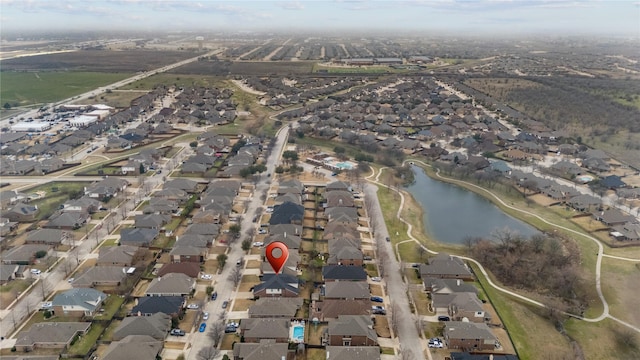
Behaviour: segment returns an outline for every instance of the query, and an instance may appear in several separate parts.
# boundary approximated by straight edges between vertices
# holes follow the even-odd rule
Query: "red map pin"
[[[267,259],[277,275],[279,273],[288,259],[289,253],[287,246],[282,242],[276,241],[269,244],[266,248],[265,252]]]

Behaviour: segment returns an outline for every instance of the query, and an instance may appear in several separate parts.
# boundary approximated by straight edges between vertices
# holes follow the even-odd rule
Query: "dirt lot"
[[[132,291],[132,296],[137,297],[141,297],[145,296],[145,293],[150,283],[150,281],[146,280],[141,280],[136,286],[133,292]]]
[[[374,328],[376,332],[379,337],[388,338],[392,337],[391,336],[390,331],[387,319],[387,317],[382,315],[375,315],[375,323]]]
[[[376,296],[383,296],[382,287],[379,285],[375,285],[371,284],[370,287],[371,295]]]
[[[260,283],[258,276],[254,275],[247,275],[243,276],[242,281],[239,287],[238,291],[241,292],[246,292],[250,291],[249,289],[256,285]]]
[[[249,309],[249,307],[255,304],[255,301],[254,301],[250,299],[235,299],[232,311],[245,311]]]
[[[3,60],[3,71],[13,70],[17,71],[38,70],[44,71],[59,70],[74,70],[106,72],[129,72],[146,71],[154,69],[192,57],[193,53],[174,51],[160,51],[132,50],[118,51],[98,50],[70,52]]]
[[[528,196],[528,198],[532,200],[536,203],[542,206],[549,206],[559,202],[558,201],[558,200],[553,199],[543,194],[534,194],[536,195]]]
[[[588,231],[591,232],[599,231],[607,229],[607,226],[601,222],[596,220],[590,216],[584,216],[580,217],[575,217],[570,220],[572,221]]]

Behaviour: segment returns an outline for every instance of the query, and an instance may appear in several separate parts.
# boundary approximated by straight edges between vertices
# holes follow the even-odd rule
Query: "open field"
[[[224,75],[254,75],[258,76],[265,75],[292,75],[311,74],[313,68],[314,62],[306,62],[302,61],[292,62],[257,62],[239,61],[235,62],[223,61],[197,61],[172,70],[172,73],[181,74]]]
[[[69,72],[9,72],[3,71],[0,77],[0,97],[3,103],[9,103],[12,107],[53,102],[81,94],[101,86],[107,85],[121,80],[131,76],[130,73]]]
[[[120,90],[151,90],[157,85],[175,85],[179,87],[194,86],[217,87],[221,85],[222,79],[218,76],[192,75],[169,73],[160,73],[137,81],[117,89]]]
[[[606,280],[603,285],[603,290],[606,297],[609,301],[611,315],[624,320],[635,326],[640,327],[640,312],[636,311],[629,311],[629,309],[640,309],[640,299],[637,295],[638,291],[637,287],[640,276],[640,263],[620,260],[609,258],[604,258],[602,268],[603,276]]]
[[[3,71],[66,71],[70,70],[77,71],[90,71],[110,73],[121,72],[126,72],[130,73],[151,70],[186,59],[194,57],[195,53],[176,51],[135,50],[111,51],[107,50],[87,50],[18,58],[14,59],[2,60]]]

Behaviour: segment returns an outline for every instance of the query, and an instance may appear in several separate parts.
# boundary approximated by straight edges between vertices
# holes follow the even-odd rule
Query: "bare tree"
[[[225,325],[223,320],[216,322],[211,326],[210,330],[207,335],[214,345],[213,346],[215,349],[222,338],[223,332],[225,328]]]
[[[236,288],[242,279],[242,271],[240,267],[236,266],[237,267],[233,268],[228,278],[228,280],[232,282]]]
[[[213,360],[220,354],[220,350],[213,346],[208,346],[199,350],[196,356],[197,360]]]

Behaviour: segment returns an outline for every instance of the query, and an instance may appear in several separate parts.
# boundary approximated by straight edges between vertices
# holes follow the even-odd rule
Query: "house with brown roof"
[[[480,351],[495,350],[497,343],[497,338],[493,334],[485,323],[477,323],[458,321],[446,322],[443,333],[445,342],[449,349],[458,349],[466,351]]]
[[[381,360],[380,350],[379,348],[370,346],[326,346],[326,360]]]
[[[323,344],[331,346],[378,346],[378,338],[376,333],[373,329],[373,323],[370,316],[360,315],[341,315],[336,319],[329,320],[328,326],[323,335]]]
[[[163,347],[163,342],[146,335],[130,335],[119,341],[115,341],[111,342],[101,357],[101,360],[126,360],[131,359],[152,360],[157,359]]]
[[[114,288],[118,286],[123,282],[127,276],[127,268],[120,266],[101,266],[90,267],[80,274],[76,276],[72,284],[73,288],[89,288],[97,286]]]
[[[53,254],[53,249],[50,245],[42,244],[24,244],[12,248],[2,253],[0,257],[2,259],[2,263],[7,264],[33,264],[40,252],[44,252],[45,256],[39,258],[39,260],[45,260],[49,256]]]
[[[200,271],[200,264],[193,262],[181,262],[179,263],[171,263],[163,265],[158,272],[158,276],[162,277],[167,275],[171,273],[179,273],[184,274],[192,278],[198,278]]]
[[[348,300],[359,299],[370,299],[370,291],[369,284],[365,281],[360,281],[356,282],[350,281],[335,281],[333,282],[329,282],[324,285],[324,295],[325,299],[344,299]]]
[[[257,343],[243,343],[237,342],[233,344],[233,360],[278,360],[287,359],[288,349],[288,344],[279,343],[272,339],[262,339]]]
[[[247,343],[258,343],[263,339],[272,339],[279,343],[288,343],[289,337],[289,328],[291,324],[291,319],[273,318],[249,318],[240,320],[240,333],[241,335]]]
[[[180,273],[168,273],[170,274],[153,279],[149,285],[145,294],[147,296],[185,296],[190,294],[195,288],[195,280],[187,275]]]
[[[98,257],[96,264],[98,265],[119,266],[132,266],[144,250],[136,246],[124,245],[114,246],[100,247]]]
[[[62,242],[68,238],[68,234],[66,231],[55,229],[39,229],[28,232],[25,241],[26,244],[45,244],[55,246],[62,244]]]
[[[254,305],[250,306],[248,312],[250,318],[286,318],[290,319],[294,317],[303,304],[303,299],[299,298],[259,298]]]
[[[429,259],[429,264],[420,264],[420,270],[421,278],[432,277],[441,278],[458,279],[472,281],[474,280],[474,276],[466,265],[460,258],[449,255],[445,253],[441,253]]]
[[[120,324],[115,330],[112,337],[113,341],[119,341],[130,335],[146,335],[158,340],[163,341],[171,328],[171,316],[160,312],[159,312],[149,316],[130,316],[123,319]]]
[[[326,299],[323,301],[313,301],[310,305],[310,319],[317,318],[322,322],[327,321],[330,319],[336,319],[341,315],[364,315],[371,316],[371,303],[369,299],[348,300],[342,299]]]
[[[63,349],[69,346],[74,338],[78,335],[85,334],[92,324],[88,322],[54,322],[50,323],[35,323],[27,330],[20,333],[17,338],[15,344],[16,351],[29,352],[39,349]]]

